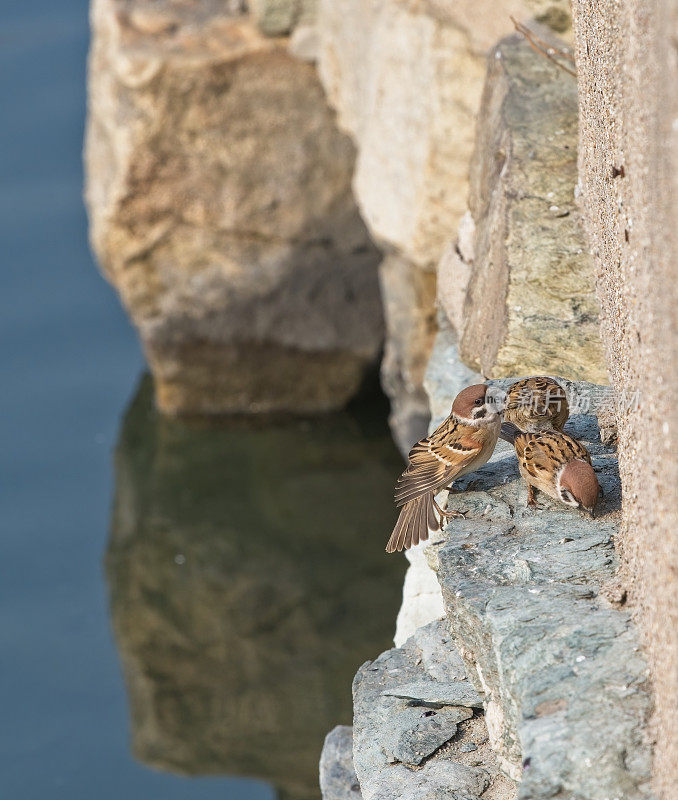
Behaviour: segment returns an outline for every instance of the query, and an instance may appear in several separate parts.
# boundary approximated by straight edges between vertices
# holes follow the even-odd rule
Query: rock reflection
[[[111,536],[106,561],[113,625],[128,690],[134,755],[156,768],[189,774],[233,774],[254,776],[274,783],[281,797],[296,800],[318,798],[318,761],[324,735],[337,723],[351,723],[351,680],[359,664],[387,647],[402,588],[403,560],[386,557],[382,548],[395,516],[391,500],[393,482],[402,464],[389,435],[383,409],[325,416],[312,421],[225,421],[216,426],[163,419],[153,411],[150,385],[144,381],[125,417],[116,452],[116,487]]]

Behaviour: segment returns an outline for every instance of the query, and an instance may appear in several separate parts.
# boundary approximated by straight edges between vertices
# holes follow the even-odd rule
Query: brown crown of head
[[[570,492],[581,506],[590,511],[594,508],[600,491],[599,484],[595,472],[590,464],[582,460],[577,459],[568,463],[563,470],[560,480],[560,487]]]
[[[464,388],[456,397],[452,406],[452,413],[460,417],[468,419],[472,418],[472,410],[476,405],[478,400],[482,401],[478,405],[484,403],[487,390],[488,387],[484,384],[477,384]]]

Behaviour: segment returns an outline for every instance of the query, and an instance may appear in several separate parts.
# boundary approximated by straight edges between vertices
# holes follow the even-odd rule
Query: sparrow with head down
[[[594,516],[596,503],[601,490],[595,473],[591,464],[591,457],[587,449],[575,439],[559,431],[544,431],[532,433],[519,432],[515,434],[514,444],[518,461],[519,471],[528,484],[528,505],[536,505],[536,490],[542,491],[551,497],[569,506],[585,510]]]
[[[481,383],[464,389],[455,397],[450,414],[434,432],[414,445],[408,457],[408,466],[397,481],[395,492],[396,505],[402,508],[386,548],[388,553],[407,549],[428,539],[429,531],[439,531],[443,520],[455,516],[457,512],[448,512],[440,508],[434,498],[435,494],[453,481],[483,465],[492,455],[500,433],[504,392]]]

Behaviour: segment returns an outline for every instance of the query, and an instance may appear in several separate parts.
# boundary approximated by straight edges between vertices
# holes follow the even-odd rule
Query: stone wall
[[[519,475],[513,448],[502,442],[483,469],[464,477],[447,504],[464,515],[411,554],[412,560],[428,569],[441,597],[432,622],[423,617],[399,620],[399,646],[362,665],[354,681],[354,764],[364,798],[410,800],[455,798],[493,800],[544,800],[555,797],[582,800],[650,800],[651,742],[646,732],[653,705],[638,631],[628,610],[609,600],[618,565],[614,544],[620,523],[621,491],[615,448],[602,444],[596,414],[607,412],[612,390],[581,382],[561,381],[575,411],[565,430],[587,444],[605,496],[594,520],[545,498],[535,510],[526,506],[526,487]],[[458,376],[449,367],[456,354],[453,331],[440,331],[432,356],[427,381],[435,414],[445,414],[458,388]],[[472,717],[463,710],[473,703],[459,695],[467,679],[479,693]],[[338,768],[340,754],[325,751],[324,769]],[[422,597],[405,600],[416,608]]]
[[[574,0],[573,9],[580,92],[580,168],[581,200],[596,266],[608,369],[619,396],[618,414],[619,457],[624,499],[624,519],[619,540],[623,566],[620,582],[638,616],[651,661],[656,696],[657,790],[665,800],[675,797],[678,769],[678,516],[678,415],[675,396],[678,391],[678,237],[676,219],[678,212],[678,64],[675,35],[678,25],[678,6],[668,0],[606,0],[596,3]]]

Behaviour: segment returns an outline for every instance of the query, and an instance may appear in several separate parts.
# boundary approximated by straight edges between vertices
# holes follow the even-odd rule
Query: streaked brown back
[[[569,416],[569,408],[565,391],[555,380],[545,376],[535,376],[518,381],[508,389],[504,420],[513,424],[523,431],[534,432],[542,430],[562,430]]]

